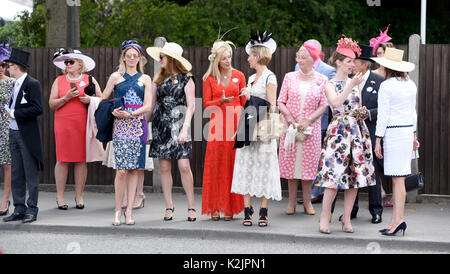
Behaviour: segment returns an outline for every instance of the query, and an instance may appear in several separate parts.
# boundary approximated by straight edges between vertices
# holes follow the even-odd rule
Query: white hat
[[[403,72],[409,72],[414,70],[415,69],[415,65],[414,64],[410,62],[402,61],[403,59],[403,55],[404,51],[399,49],[386,47],[385,53],[383,57],[379,58],[380,57],[372,57],[371,59],[373,60],[382,66],[388,68],[392,70]]]
[[[158,47],[148,47],[146,50],[149,55],[156,61],[160,61],[160,53],[162,53],[171,57],[177,60],[183,65],[186,70],[190,71],[192,68],[192,66],[190,62],[182,56],[183,50],[181,46],[176,43],[172,42],[166,42],[163,47],[164,48]]]
[[[79,59],[83,61],[86,69],[86,71],[90,71],[94,69],[96,64],[94,60],[90,57],[86,55],[82,54],[82,52],[78,50],[66,50],[62,47],[60,50],[55,53],[53,57],[53,61],[54,65],[63,70],[67,67],[64,63],[65,60],[75,59]]]
[[[265,32],[261,34],[257,33],[256,35],[252,35],[252,36],[245,49],[248,55],[251,47],[258,46],[263,46],[269,48],[269,49],[272,55],[276,50],[277,46],[275,40],[271,38],[272,33],[268,34],[267,35],[267,31],[263,31]]]

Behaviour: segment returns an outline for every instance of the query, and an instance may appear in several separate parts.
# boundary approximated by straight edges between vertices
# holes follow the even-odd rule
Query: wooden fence
[[[449,173],[450,163],[448,158],[450,151],[448,144],[450,126],[449,97],[449,70],[448,66],[450,45],[426,45],[421,47],[420,56],[421,63],[420,72],[419,103],[419,137],[421,142],[419,168],[425,174],[426,188],[420,193],[435,194],[450,194],[450,186]],[[42,184],[54,184],[54,167],[56,160],[53,126],[54,112],[48,108],[48,101],[52,83],[61,72],[52,64],[52,57],[57,48],[23,48],[31,53],[29,74],[36,78],[41,82],[43,89],[43,95],[44,113],[41,117],[45,169],[41,174],[40,179]],[[94,58],[97,67],[89,73],[96,78],[102,89],[105,88],[109,75],[117,69],[120,52],[120,48],[114,47],[97,47],[93,48],[79,48],[83,52]],[[208,58],[210,48],[204,47],[186,47],[183,54],[193,65],[192,72],[194,76],[196,85],[196,98],[202,98],[202,77],[209,64]],[[295,64],[295,54],[298,48],[278,48],[274,55],[268,68],[276,74],[279,86],[278,91],[286,73],[294,70]],[[87,185],[113,185],[115,172],[111,169],[104,167],[101,163],[89,163]],[[193,142],[193,155],[191,162],[195,187],[202,187],[202,181],[206,140]],[[236,48],[233,55],[233,67],[243,72],[247,79],[253,73],[248,64],[244,48]],[[174,160],[173,171],[174,186],[181,186],[178,169]],[[153,77],[153,61],[147,54],[148,61],[144,72]],[[152,186],[152,172],[146,172],[145,186]],[[326,61],[334,48],[327,47],[323,49]],[[397,47],[405,51],[404,60],[408,60],[407,45],[401,45]],[[73,171],[71,167],[69,174],[69,184],[73,184]],[[202,128],[208,122],[208,118],[202,118]],[[283,179],[282,184],[283,189],[287,189],[286,183]],[[385,186],[390,191],[390,183]]]

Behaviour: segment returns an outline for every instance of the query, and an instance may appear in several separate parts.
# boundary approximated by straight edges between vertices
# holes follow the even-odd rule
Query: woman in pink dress
[[[313,216],[315,212],[311,203],[311,191],[312,181],[316,175],[321,149],[321,116],[328,106],[327,100],[324,91],[328,78],[321,74],[314,71],[313,66],[314,62],[323,56],[322,52],[309,43],[304,43],[297,52],[297,61],[301,70],[286,74],[281,88],[278,100],[279,110],[283,115],[287,123],[286,128],[292,125],[292,129],[296,135],[294,143],[288,143],[285,132],[280,141],[279,156],[280,174],[282,178],[288,179],[289,201],[286,214],[291,215],[295,213],[299,179],[302,181],[303,204],[305,213]],[[303,141],[300,135],[307,136]]]

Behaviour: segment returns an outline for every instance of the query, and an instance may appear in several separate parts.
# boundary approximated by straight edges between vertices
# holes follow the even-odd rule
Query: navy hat
[[[26,68],[29,68],[28,60],[30,53],[16,48],[12,48],[11,54],[9,58],[9,59],[4,60],[4,62],[9,62],[14,63]]]
[[[356,57],[356,59],[360,59],[368,61],[373,61],[373,60],[369,58],[373,57],[372,55],[373,47],[365,45],[361,45],[360,43],[359,47],[361,48],[361,55]]]

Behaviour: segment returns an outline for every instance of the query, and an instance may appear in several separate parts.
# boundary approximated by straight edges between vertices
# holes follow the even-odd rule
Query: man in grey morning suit
[[[4,61],[9,64],[8,70],[11,76],[16,79],[12,98],[9,106],[10,126],[10,145],[12,160],[12,191],[14,206],[14,211],[12,215],[3,219],[5,222],[21,220],[24,223],[29,223],[37,220],[38,205],[39,170],[42,170],[43,166],[42,148],[38,116],[42,114],[42,88],[38,81],[27,74],[29,53],[15,48],[13,48],[9,59]],[[30,194],[25,204],[27,187]]]

